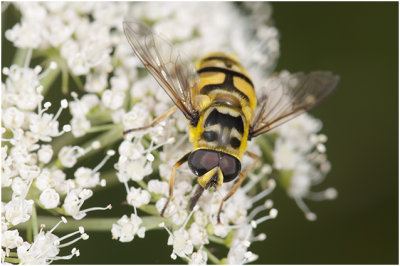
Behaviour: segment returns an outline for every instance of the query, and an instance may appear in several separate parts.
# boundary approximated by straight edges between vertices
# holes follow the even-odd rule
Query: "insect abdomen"
[[[255,94],[253,84],[247,72],[243,67],[233,56],[220,52],[214,52],[207,55],[200,60],[197,65],[197,71],[200,76],[201,81],[198,87],[199,94],[212,95],[221,94],[229,94],[238,99],[241,103],[241,105],[246,104],[254,111],[257,103]]]

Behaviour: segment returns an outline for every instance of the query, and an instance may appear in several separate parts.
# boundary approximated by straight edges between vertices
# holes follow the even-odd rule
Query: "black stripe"
[[[226,114],[221,113],[216,109],[214,109],[207,117],[204,125],[205,127],[217,124],[221,125],[222,128],[226,127],[230,129],[235,128],[239,133],[243,135],[244,131],[244,127],[242,118],[240,116],[236,117]]]
[[[254,88],[254,86],[252,82],[248,77],[241,73],[228,69],[217,67],[205,67],[198,70],[198,74],[206,72],[221,72],[227,75],[234,76],[238,77],[244,80],[248,83]]]
[[[216,89],[222,89],[239,94],[240,96],[248,102],[249,102],[249,100],[248,96],[234,86],[233,81],[233,76],[230,74],[232,73],[226,73],[224,82],[220,84],[209,84],[202,87],[200,91],[202,95],[203,94],[208,95],[210,92]]]
[[[206,61],[217,60],[222,61],[227,64],[234,65],[239,65],[239,63],[235,60],[232,59],[228,57],[222,56],[212,56],[202,59],[202,61]]]

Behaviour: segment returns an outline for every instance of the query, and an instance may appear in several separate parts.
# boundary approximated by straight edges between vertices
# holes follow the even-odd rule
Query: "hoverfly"
[[[307,74],[301,73],[294,73],[285,78],[274,79],[271,84],[267,84],[261,95],[256,96],[252,81],[248,73],[234,56],[223,52],[213,52],[206,55],[199,60],[194,67],[190,61],[185,59],[170,43],[156,34],[146,25],[140,22],[128,19],[123,22],[124,32],[131,46],[138,57],[150,73],[173,101],[175,106],[156,119],[148,126],[126,130],[124,134],[134,131],[146,129],[155,125],[179,109],[189,122],[189,139],[193,144],[193,149],[178,160],[172,168],[171,176],[169,182],[169,196],[160,216],[163,216],[173,196],[173,189],[176,169],[187,161],[189,167],[197,177],[198,185],[190,204],[191,211],[204,190],[219,187],[224,182],[237,180],[227,195],[221,201],[216,220],[220,223],[220,215],[224,201],[230,198],[241,185],[251,170],[255,168],[259,160],[258,156],[246,150],[247,142],[259,135],[268,131],[310,109],[315,106],[328,96],[336,87],[339,77],[325,71],[318,71]],[[245,153],[255,160],[245,171],[241,172],[241,158]]]

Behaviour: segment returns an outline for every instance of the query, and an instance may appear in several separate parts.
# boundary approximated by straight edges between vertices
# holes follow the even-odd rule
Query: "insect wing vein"
[[[272,77],[267,80],[265,87],[259,101],[259,106],[256,110],[256,114],[251,127],[250,134],[250,138],[266,132],[295,117],[309,110],[317,105],[333,92],[340,78],[334,75],[330,72],[324,71],[316,71],[308,74],[300,73],[296,73],[283,77]]]
[[[153,32],[148,26],[141,22],[131,19],[125,19],[123,24],[125,34],[129,42],[135,53],[147,69],[177,106],[184,114],[187,119],[192,119],[192,116],[196,109],[192,101],[192,94],[199,81],[199,79],[195,69],[191,62],[182,57],[172,45],[161,37]]]

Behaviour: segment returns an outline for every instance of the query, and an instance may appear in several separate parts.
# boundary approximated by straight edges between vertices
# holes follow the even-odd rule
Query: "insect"
[[[197,177],[198,184],[190,205],[191,211],[205,189],[216,189],[224,182],[229,182],[235,180],[235,184],[220,203],[217,218],[219,223],[223,203],[231,197],[244,181],[249,172],[255,168],[259,160],[258,156],[246,150],[247,142],[255,137],[272,129],[317,105],[333,91],[340,78],[327,71],[318,71],[307,74],[301,73],[295,73],[283,78],[275,78],[269,83],[258,97],[255,93],[254,86],[248,73],[234,56],[223,52],[211,52],[200,59],[195,66],[181,55],[170,43],[152,31],[147,25],[134,20],[126,19],[123,23],[124,32],[131,46],[138,57],[150,73],[176,105],[147,126],[126,130],[124,134],[134,131],[147,129],[155,125],[179,109],[189,122],[189,139],[193,144],[193,149],[178,160],[172,168],[171,176],[169,182],[169,197],[161,213],[163,216],[173,196],[173,191],[176,168],[187,162],[191,170]],[[254,159],[252,164],[245,170],[241,170],[241,159],[245,154]]]

